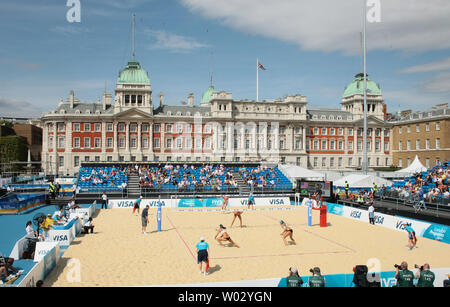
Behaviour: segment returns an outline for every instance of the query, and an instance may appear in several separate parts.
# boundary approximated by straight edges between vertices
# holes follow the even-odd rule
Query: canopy
[[[289,179],[294,180],[298,179],[315,180],[322,180],[324,179],[324,175],[320,173],[307,169],[294,165],[280,165],[279,168]]]
[[[352,174],[341,178],[333,182],[333,186],[340,187],[344,187],[347,180],[350,188],[372,188],[374,182],[379,188],[383,185],[387,186],[391,186],[394,182],[372,175],[356,174]]]
[[[427,169],[420,161],[417,155],[416,154],[414,161],[406,168],[396,171],[396,173],[409,173],[411,174],[424,171],[427,171]]]

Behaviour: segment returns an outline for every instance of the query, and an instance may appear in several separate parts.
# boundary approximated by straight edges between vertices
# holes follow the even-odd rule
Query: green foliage
[[[401,168],[397,166],[392,165],[389,167],[378,167],[373,169],[376,171],[385,171],[387,172],[400,170]]]
[[[4,170],[8,170],[17,171],[23,168],[19,165],[12,164],[7,166],[7,163],[15,162],[19,162],[19,161],[23,162],[27,161],[27,155],[28,151],[26,139],[18,136],[7,136],[3,137],[0,137],[0,158],[1,168]]]
[[[12,129],[13,127],[13,123],[9,121],[5,120],[0,120],[0,126],[5,126]]]

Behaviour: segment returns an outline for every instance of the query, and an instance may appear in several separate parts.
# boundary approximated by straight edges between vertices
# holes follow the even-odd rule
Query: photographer
[[[418,270],[415,276],[416,279],[418,279],[417,287],[434,287],[433,283],[434,283],[435,278],[435,274],[431,271],[430,272],[430,267],[427,263],[420,267],[418,265],[414,266],[419,269]]]
[[[394,266],[396,269],[395,279],[397,279],[397,287],[413,287],[414,275],[412,271],[408,270],[408,266],[407,262],[403,261],[400,266],[396,264]]]
[[[310,272],[314,275],[310,277],[308,283],[309,283],[309,287],[325,287],[325,278],[321,275],[320,268],[316,267],[314,269],[310,269]]]
[[[299,276],[297,268],[293,267],[292,266],[289,270],[289,275],[286,279],[287,287],[301,287],[303,283],[303,281],[301,277]]]

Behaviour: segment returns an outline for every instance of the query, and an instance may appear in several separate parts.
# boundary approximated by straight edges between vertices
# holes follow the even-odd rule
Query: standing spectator
[[[61,185],[58,183],[56,183],[55,188],[56,197],[60,198],[58,197],[60,197]]]
[[[201,237],[199,242],[196,246],[198,256],[197,257],[197,262],[199,265],[200,270],[200,274],[202,274],[206,276],[207,272],[208,262],[209,264],[209,244],[205,241],[204,237]],[[202,266],[203,261],[205,264],[205,271],[203,271]]]
[[[289,270],[289,275],[286,279],[287,287],[301,287],[303,283],[303,281],[301,277],[299,276],[297,268],[293,267],[292,266]]]
[[[106,210],[108,207],[108,199],[106,193],[106,191],[104,191],[102,195],[102,205],[101,209],[103,209],[104,206]]]
[[[147,234],[146,229],[146,228],[148,224],[148,213],[149,205],[147,205],[143,210],[141,217],[142,223],[142,234]]]
[[[434,283],[435,278],[435,274],[431,271],[428,262],[421,267],[417,268],[419,269],[416,274],[414,278],[418,279],[417,287],[434,287],[433,283]]]
[[[50,182],[49,184],[49,188],[50,198],[53,199],[55,198],[55,187],[53,183],[54,182]]]
[[[349,198],[348,194],[349,190],[349,185],[347,181],[345,181],[345,186],[344,184],[346,198],[348,199]]]
[[[370,204],[369,209],[368,207],[369,219],[369,223],[373,225],[375,225],[374,218],[374,212],[375,210],[373,204]]]
[[[325,287],[325,278],[321,275],[320,268],[316,267],[313,269],[309,271],[314,275],[310,277],[308,283],[309,283],[309,287]]]
[[[395,279],[397,279],[397,287],[413,287],[414,285],[413,286],[414,275],[412,271],[408,270],[408,266],[407,262],[403,261],[400,266],[396,265],[396,270]]]

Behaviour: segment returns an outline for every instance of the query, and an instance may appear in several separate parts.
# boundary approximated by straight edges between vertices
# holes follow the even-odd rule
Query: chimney
[[[188,95],[188,103],[190,107],[193,107],[194,105],[194,95],[195,94],[191,93]]]
[[[164,104],[164,94],[161,90],[160,95],[160,107],[162,108]]]
[[[70,94],[69,100],[70,108],[73,109],[74,105],[74,99],[75,101],[74,95],[74,91],[72,90],[71,89]]]

